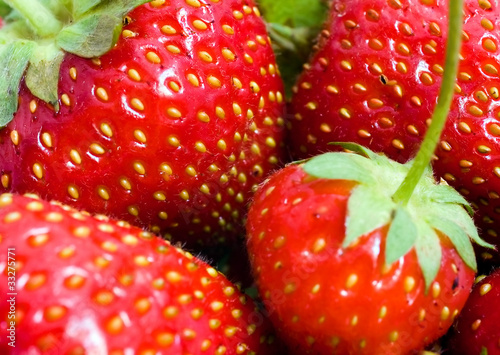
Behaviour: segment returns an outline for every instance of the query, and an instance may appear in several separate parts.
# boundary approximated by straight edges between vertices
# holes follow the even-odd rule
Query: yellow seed
[[[167,35],[172,35],[177,33],[176,29],[173,27],[169,25],[165,25],[161,27],[161,32]]]
[[[96,93],[97,97],[104,101],[108,101],[109,99],[108,93],[107,92],[104,88],[100,87],[96,89]]]
[[[227,149],[227,145],[225,141],[222,139],[217,142],[217,147],[221,150],[225,150]]]
[[[69,195],[74,199],[78,199],[80,196],[78,187],[75,185],[69,185],[67,189]]]
[[[109,193],[105,187],[98,187],[97,192],[100,197],[104,200],[109,200],[110,196]]]
[[[198,54],[198,57],[203,61],[209,63],[213,62],[213,58],[212,57],[208,52],[204,51],[200,51]]]
[[[407,65],[403,62],[398,62],[396,66],[396,68],[400,73],[405,74],[409,71],[408,70]]]
[[[481,21],[481,26],[487,30],[491,30],[490,31],[494,29],[494,25],[492,21],[486,18],[483,18]]]
[[[164,192],[160,191],[156,191],[158,192],[153,193],[154,200],[155,199],[159,201],[164,201],[166,200],[166,196]]]
[[[200,83],[198,77],[194,74],[191,73],[187,74],[187,79],[190,83],[192,85],[196,87],[199,87]]]
[[[478,329],[481,324],[481,319],[477,319],[472,323],[471,328],[474,332],[475,331]]]
[[[482,9],[487,10],[491,9],[492,5],[491,5],[490,1],[486,0],[478,0],[479,5]]]
[[[111,127],[108,123],[107,123],[104,122],[100,124],[100,130],[103,134],[105,136],[109,138],[111,138],[113,135],[113,131]]]
[[[10,134],[10,137],[13,144],[17,146],[18,145],[20,141],[20,137],[18,131],[16,130],[12,130]]]
[[[161,63],[161,59],[157,53],[150,51],[146,53],[146,59],[150,62],[154,64],[158,64]]]
[[[34,174],[38,179],[42,179],[44,174],[44,170],[41,164],[37,163],[33,164],[32,170]]]
[[[178,147],[180,146],[180,142],[178,138],[174,136],[169,136],[167,139],[168,144],[174,147]]]
[[[64,280],[64,284],[67,288],[72,289],[77,289],[81,287],[82,287],[86,280],[83,276],[77,275],[71,275]]]
[[[352,288],[357,282],[358,280],[358,276],[355,274],[350,274],[347,279],[346,282],[345,287],[348,289]]]
[[[416,279],[411,276],[407,276],[404,280],[404,291],[408,293],[412,291],[416,285]]]
[[[483,296],[489,292],[492,288],[491,284],[487,283],[486,283],[482,285],[481,286],[479,290],[480,295]]]
[[[166,48],[169,52],[173,54],[177,54],[181,53],[181,49],[177,46],[173,45],[167,45]]]
[[[235,115],[240,115],[242,114],[242,110],[240,105],[237,103],[233,103],[232,108],[233,106],[233,111]]]
[[[35,100],[31,100],[29,104],[29,108],[31,113],[35,113],[37,108],[37,102]]]
[[[133,163],[133,168],[137,173],[141,175],[145,175],[146,171],[144,165],[140,162],[137,161]]]
[[[131,79],[138,82],[139,81],[141,80],[141,77],[137,70],[133,69],[129,69],[127,73],[130,79]]]
[[[434,80],[432,76],[429,73],[425,72],[420,75],[420,79],[423,84],[428,86],[434,84]]]
[[[386,306],[382,306],[379,311],[379,318],[384,318],[387,314],[387,308]]]
[[[136,35],[133,31],[126,29],[122,31],[122,37],[126,38],[130,38],[135,36]]]
[[[441,320],[445,320],[449,318],[450,314],[450,309],[446,306],[444,306],[441,312]]]
[[[41,134],[41,139],[43,143],[47,148],[51,148],[53,145],[52,137],[49,133],[45,132]]]
[[[211,75],[209,76],[208,76],[207,80],[210,86],[214,88],[220,88],[222,85],[221,81],[216,77]]]
[[[179,195],[181,198],[182,199],[186,201],[189,200],[190,196],[188,192],[186,190],[182,190]]]
[[[132,98],[131,102],[131,106],[136,110],[138,111],[142,111],[146,108],[145,107],[141,100],[137,98]]]
[[[67,308],[63,306],[49,306],[51,307],[47,307],[44,311],[44,319],[49,322],[51,322],[59,320],[65,316],[67,312]]]
[[[124,327],[124,324],[122,319],[118,315],[113,317],[106,322],[105,328],[108,333],[113,334],[117,334],[121,333]]]
[[[77,76],[77,71],[75,67],[71,67],[69,71],[69,74],[72,80],[76,80]]]
[[[68,94],[62,94],[61,97],[61,102],[66,106],[70,106],[71,104],[70,98]]]
[[[490,38],[485,38],[482,43],[482,45],[483,49],[484,49],[491,52],[495,52],[497,50],[497,46],[495,42]]]
[[[208,28],[207,24],[203,21],[198,19],[195,19],[192,23],[194,28],[198,30],[203,31],[207,29]]]
[[[182,113],[178,109],[173,107],[169,107],[167,110],[167,114],[171,117],[176,119],[182,117]]]
[[[498,75],[498,70],[493,64],[487,63],[489,64],[485,64],[483,68],[486,73],[494,76]]]
[[[405,148],[403,143],[402,141],[398,139],[395,139],[391,142],[393,147],[399,150],[403,150]]]
[[[185,0],[187,4],[193,7],[197,8],[201,7],[201,4],[199,0]]]
[[[458,74],[458,78],[463,81],[468,81],[472,80],[472,76],[469,73],[465,72],[461,72]]]
[[[181,91],[180,90],[180,85],[178,83],[174,81],[170,81],[168,84],[168,85],[172,91],[177,92]]]
[[[350,119],[351,117],[351,115],[347,108],[341,108],[339,111],[340,115],[344,118],[346,119]]]

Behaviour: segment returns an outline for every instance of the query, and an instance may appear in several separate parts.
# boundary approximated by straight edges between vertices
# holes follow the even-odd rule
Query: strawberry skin
[[[247,230],[249,252],[258,287],[271,318],[280,333],[296,354],[406,354],[413,350],[420,350],[445,333],[465,303],[474,278],[474,271],[465,264],[445,235],[439,233],[442,255],[439,271],[427,291],[415,250],[411,250],[387,268],[382,251],[386,248],[388,226],[384,225],[362,236],[348,248],[342,247],[346,231],[347,204],[356,182],[344,180],[318,179],[307,174],[300,165],[290,165],[273,175],[258,191],[249,212]]]
[[[67,354],[85,353],[100,354],[145,353],[192,354],[212,353],[221,354],[281,354],[279,341],[273,341],[270,324],[256,309],[253,301],[242,294],[223,276],[203,262],[163,240],[136,227],[101,216],[95,218],[59,204],[45,202],[29,196],[2,194],[0,198],[0,245],[5,249],[0,258],[0,287],[3,294],[15,292],[15,349],[6,345],[5,340],[10,333],[10,304],[3,302],[0,306],[0,331],[2,338],[0,350],[34,354],[50,353]],[[8,290],[8,277],[13,275],[14,270],[8,262],[15,260],[15,288]],[[13,259],[8,260],[8,247]]]
[[[60,109],[56,114],[52,106],[35,97],[21,84],[18,109],[13,120],[0,133],[0,192],[35,192],[47,199],[55,199],[92,213],[101,213],[125,220],[191,246],[214,244],[232,235],[240,226],[251,191],[282,160],[283,88],[263,22],[253,1],[172,1],[151,1],[126,15],[120,39],[112,50],[98,58],[86,59],[67,53],[61,65],[58,97]]]
[[[349,1],[337,0],[332,3],[330,18],[319,40],[318,49],[297,83],[291,106],[291,148],[297,159],[332,149],[329,142],[356,142],[402,162],[414,156],[427,128],[427,124],[437,99],[442,78],[447,30],[447,0],[419,1]],[[435,172],[464,195],[477,210],[476,222],[486,240],[495,243],[495,236],[500,233],[499,220],[500,169],[496,157],[499,153],[498,94],[500,68],[497,61],[499,40],[497,19],[498,3],[491,1],[465,1],[462,54],[455,94],[446,128],[436,151]],[[483,259],[495,258],[500,262],[499,253],[489,251],[482,254]]]
[[[478,277],[478,281],[474,286],[473,290],[456,322],[447,340],[449,347],[449,354],[458,355],[483,354],[492,355],[500,354],[500,331],[498,325],[498,320],[500,317],[500,270],[496,269],[488,276]]]

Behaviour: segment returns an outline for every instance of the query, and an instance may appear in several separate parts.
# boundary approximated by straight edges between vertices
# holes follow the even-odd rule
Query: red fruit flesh
[[[344,249],[342,243],[345,237],[345,225],[347,200],[355,183],[349,181],[317,179],[307,175],[299,165],[291,165],[271,177],[256,194],[248,216],[248,248],[258,288],[275,326],[296,354],[312,353],[361,354],[406,354],[413,350],[420,350],[445,333],[465,302],[474,279],[474,272],[466,266],[446,237],[441,234],[442,260],[438,275],[426,292],[421,270],[414,249],[399,259],[389,268],[385,266],[384,253],[387,225],[361,237],[357,244]]]
[[[0,256],[0,289],[3,295],[14,299],[12,305],[4,300],[0,305],[0,330],[2,354],[13,353],[46,354],[119,354],[130,352],[141,354],[152,353],[175,354],[236,353],[281,354],[282,350],[278,342],[274,341],[269,321],[255,308],[255,304],[241,293],[224,277],[206,264],[161,239],[139,229],[104,217],[92,218],[87,214],[31,198],[2,194],[0,198],[0,244],[3,250]],[[12,339],[8,338],[11,334],[11,321],[15,321]],[[13,340],[16,348],[8,345]]]
[[[459,355],[482,354],[485,348],[488,351],[484,354],[492,355],[496,355],[500,354],[500,329],[497,322],[500,318],[500,270],[496,270],[476,284],[473,289],[471,294],[458,318],[456,323],[451,332],[447,342],[449,347],[448,354]]]
[[[0,191],[36,192],[44,198],[58,200],[93,213],[102,213],[125,220],[178,241],[186,242],[190,247],[217,243],[236,234],[252,190],[282,159],[283,88],[263,22],[254,3],[235,0],[220,2],[194,2],[190,5],[180,0],[152,2],[136,8],[129,14],[120,39],[112,50],[94,61],[67,54],[60,70],[59,94],[61,110],[55,114],[53,109],[28,93],[24,83],[21,88],[19,108],[12,123],[0,131]]]
[[[442,78],[447,32],[447,1],[348,1],[338,0],[333,2],[329,21],[319,41],[319,48],[297,83],[291,106],[292,110],[290,146],[297,159],[333,149],[328,143],[351,141],[381,152],[398,161],[403,162],[414,156],[419,146],[436,103]],[[435,153],[438,159],[434,163],[435,172],[464,195],[478,209],[475,218],[484,238],[493,244],[498,233],[499,217],[500,171],[497,156],[500,150],[498,139],[499,131],[497,121],[499,112],[498,45],[500,38],[495,16],[499,6],[493,2],[465,1],[462,55],[451,112],[439,146]],[[488,259],[494,257],[500,261],[500,254],[483,250],[482,257]]]

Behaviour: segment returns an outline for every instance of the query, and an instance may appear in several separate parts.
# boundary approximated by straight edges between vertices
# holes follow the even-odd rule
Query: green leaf
[[[136,7],[149,1],[147,0],[118,0],[114,1],[105,1],[93,6],[91,10],[84,13],[83,17],[77,19],[75,23],[67,26],[60,31],[55,42],[66,51],[85,58],[92,58],[102,55],[111,49],[117,41],[122,28],[123,16]],[[92,1],[88,0],[78,11],[83,11],[83,8],[92,6]]]
[[[0,0],[0,17],[4,19],[7,17],[12,10],[12,8],[5,3],[6,2]]]
[[[430,285],[436,277],[440,268],[442,252],[440,241],[438,236],[434,229],[430,227],[427,223],[417,223],[418,235],[415,245],[418,261],[424,277],[426,291],[428,290]]]
[[[473,215],[473,211],[468,202],[464,197],[453,188],[450,186],[441,184],[435,186],[432,191],[431,199],[436,202],[443,203],[450,203],[462,205],[466,208],[470,215]]]
[[[376,159],[379,155],[374,152],[371,150],[357,143],[353,142],[330,142],[332,143],[328,143],[328,145],[334,145],[339,146],[346,150],[349,150],[353,152],[357,153],[365,157],[372,159]]]
[[[398,206],[388,232],[386,243],[385,256],[385,261],[388,266],[406,254],[409,250],[413,248],[418,235],[418,230],[411,216],[404,207]]]
[[[346,236],[343,242],[343,247],[347,247],[360,237],[368,233],[389,223],[395,206],[391,199],[386,196],[377,193],[373,186],[360,185],[353,189],[348,201],[348,208],[346,222]]]
[[[373,164],[370,160],[357,154],[341,152],[333,152],[329,153],[325,153],[314,157],[305,163],[303,167],[307,174],[320,178],[343,180],[350,180],[362,183],[375,183],[374,179],[371,173],[371,169]]]
[[[258,0],[258,5],[267,21],[287,25],[293,27],[299,27],[303,26],[310,27],[319,27],[324,21],[328,12],[327,2],[323,0]]]
[[[111,49],[115,43],[122,26],[122,19],[116,16],[103,14],[105,15],[90,15],[72,25],[66,27],[60,31],[56,41],[59,46],[66,51],[85,58],[90,58],[97,57],[105,53]]]
[[[434,214],[439,217],[444,219],[448,219],[452,221],[458,225],[462,227],[466,234],[477,244],[486,248],[490,248],[494,249],[496,247],[491,244],[484,241],[479,235],[476,227],[471,217],[465,209],[460,205],[449,204],[444,208],[435,208]]]
[[[101,0],[76,0],[74,1],[73,2],[73,6],[72,10],[74,18],[79,18],[97,5],[103,1]]]
[[[462,227],[454,222],[447,219],[440,218],[435,215],[429,217],[429,224],[434,228],[438,230],[444,234],[448,237],[463,260],[471,269],[475,271],[477,270],[477,266],[475,254],[470,238]]]
[[[17,41],[0,47],[0,67],[2,71],[0,75],[0,96],[2,99],[0,102],[0,127],[6,126],[12,119],[15,112],[17,111],[19,86],[29,60],[36,46],[34,42],[29,41],[25,42],[21,41]]]
[[[47,46],[38,46],[34,52],[31,58],[29,67],[26,73],[25,81],[32,94],[46,102],[50,103],[58,109],[58,82],[60,66],[64,57],[64,52],[60,50],[54,45],[49,45]]]

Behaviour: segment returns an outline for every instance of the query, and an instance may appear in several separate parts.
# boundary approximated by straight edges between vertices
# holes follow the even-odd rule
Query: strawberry
[[[291,106],[291,146],[295,157],[300,158],[333,149],[328,142],[357,142],[403,163],[414,156],[425,132],[438,95],[444,64],[444,52],[448,31],[446,25],[448,14],[445,0],[414,1],[406,0],[358,0],[351,1],[335,0],[332,4],[328,21],[319,39],[316,51],[296,84]],[[497,59],[497,48],[500,42],[496,17],[499,9],[496,1],[466,0],[463,8],[464,14],[462,55],[450,116],[435,154],[434,168],[437,175],[461,192],[477,211],[475,219],[483,237],[493,243],[497,243],[496,235],[500,233],[500,166],[495,158],[500,149],[499,143],[500,127],[497,123],[500,82],[497,77],[500,70]],[[484,250],[483,258],[496,258],[500,262],[500,254]]]
[[[121,354],[127,352],[139,354],[161,353],[166,354],[278,354],[282,352],[280,342],[274,340],[269,321],[257,310],[253,301],[241,293],[221,274],[183,250],[175,248],[164,240],[125,222],[113,220],[103,216],[93,217],[58,203],[51,203],[28,196],[5,194],[0,196],[0,229],[2,252],[0,256],[0,290],[10,301],[0,303],[1,353],[60,354]]]
[[[5,37],[4,54],[18,47],[23,57],[13,63],[4,55],[2,80],[9,80],[0,103],[0,145],[0,192],[35,192],[45,199],[55,199],[78,208],[119,218],[192,247],[215,244],[232,237],[241,226],[241,220],[253,188],[282,160],[283,87],[266,32],[266,28],[254,1],[176,0],[132,1],[92,1],[66,8],[63,4],[46,9],[44,1],[8,1],[16,8],[0,35]],[[44,24],[29,21],[34,8],[44,9]],[[26,20],[33,28],[31,32],[21,31]],[[29,41],[11,39],[32,34]],[[56,38],[56,45],[47,44],[51,38]],[[54,59],[47,63],[46,57]]]
[[[391,217],[394,210],[383,210],[383,201],[373,206],[365,206],[374,199],[366,193],[367,189],[354,181],[319,178],[306,172],[305,165],[289,165],[271,177],[256,194],[248,216],[248,246],[258,288],[272,320],[284,339],[291,344],[297,354],[312,353],[363,354],[405,354],[412,350],[419,350],[445,333],[466,301],[475,276],[473,267],[474,253],[470,252],[469,266],[465,263],[451,242],[444,229],[433,230],[428,224],[422,222],[420,234],[413,242],[403,234],[389,238],[392,225],[395,232],[406,224],[404,213]],[[439,217],[448,223],[452,215],[444,217],[447,213],[437,205],[423,208],[430,213],[418,218],[438,223]],[[346,222],[362,223],[362,235],[347,239]],[[421,269],[434,262],[435,273],[430,277]],[[384,221],[373,228],[370,214]],[[401,250],[387,261],[388,248]],[[457,218],[467,218],[466,211],[456,208]],[[365,163],[362,171],[371,177],[369,168],[376,169]],[[355,206],[364,199],[366,204]]]
[[[498,325],[498,320],[500,316],[500,269],[497,269],[487,276],[479,276],[473,290],[455,324],[451,329],[449,337],[447,337],[449,348],[447,353],[455,355],[467,355],[474,354],[491,355],[500,354],[500,331]]]
[[[471,208],[463,197],[449,185],[436,183],[430,165],[433,150],[445,124],[452,97],[460,47],[462,1],[452,1],[450,5],[450,32],[455,34],[448,40],[447,62],[442,87],[429,129],[416,157],[404,165],[356,144],[340,144],[349,152],[334,152],[318,155],[307,161],[289,165],[269,178],[256,193],[249,211],[247,227],[247,244],[257,286],[271,319],[294,354],[408,354],[422,349],[445,334],[464,305],[472,286],[477,265],[471,240],[487,246],[480,238],[470,215]]]

